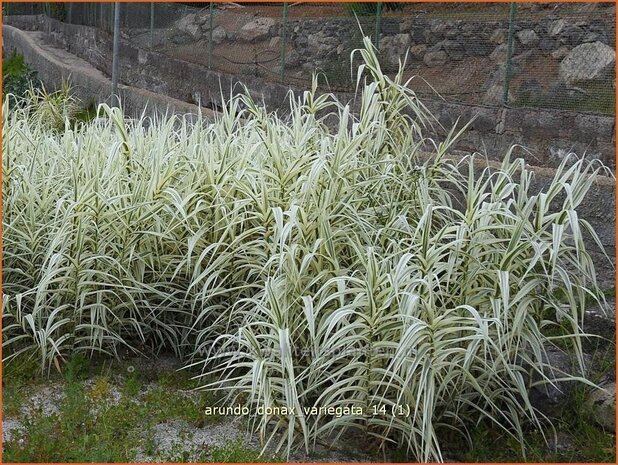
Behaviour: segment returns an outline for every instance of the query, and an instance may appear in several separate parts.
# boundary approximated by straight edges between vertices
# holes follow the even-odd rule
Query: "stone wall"
[[[503,20],[455,20],[431,18],[419,16],[405,19],[387,18],[382,19],[380,47],[386,57],[391,57],[391,65],[396,67],[398,57],[402,56],[407,47],[412,47],[411,60],[423,62],[429,66],[450,60],[457,61],[466,57],[487,56],[500,53],[506,47],[508,24],[506,16]],[[532,50],[540,54],[547,55],[558,53],[564,55],[580,44],[598,42],[613,45],[615,33],[611,26],[600,20],[587,20],[583,17],[576,20],[563,19],[551,13],[537,21],[517,20],[514,26],[515,36],[514,55]],[[347,43],[358,44],[358,26],[355,20],[335,18],[312,20],[305,19],[290,21],[289,27],[292,46],[310,67],[323,66],[329,61],[337,60],[343,51],[352,49]],[[372,33],[375,26],[371,21],[365,21],[364,29]]]
[[[434,98],[423,101],[446,129],[457,121],[464,122],[475,119],[456,147],[463,151],[481,151],[492,159],[500,160],[513,144],[525,146],[515,151],[536,166],[555,166],[572,152],[600,159],[609,166],[615,166],[615,117],[575,112],[524,108],[508,108],[457,104]],[[215,72],[201,65],[172,58],[167,55],[139,48],[128,40],[121,40],[120,77],[124,84],[158,93],[184,102],[197,103],[215,110],[222,107],[228,96],[244,92],[244,85],[256,100],[263,101],[268,109],[285,112],[288,92],[303,93],[303,89],[297,89],[249,76],[238,76]],[[100,29],[66,24],[40,16],[36,17],[10,17],[7,22],[23,29],[44,31],[52,44],[65,49],[90,63],[107,75],[111,75],[111,37]],[[338,93],[337,97],[342,101],[352,101],[352,94]],[[444,136],[445,131],[437,129],[433,135],[439,138]]]
[[[593,111],[608,111],[603,99],[610,94],[615,72],[615,26],[613,20],[615,13],[610,4],[585,4],[575,11],[552,8],[552,4],[538,5],[520,4],[518,8],[524,17],[516,16],[514,24],[513,58],[510,66],[511,80],[509,100],[520,105],[569,109],[588,108]],[[508,27],[508,14],[503,8],[500,14],[490,11],[461,19],[452,19],[449,15],[430,13],[410,13],[405,16],[384,16],[381,21],[380,53],[382,66],[388,73],[397,71],[399,60],[408,52],[407,70],[431,76],[431,85],[455,95],[457,100],[469,103],[502,104],[506,71]],[[232,11],[218,10],[214,17],[211,46],[215,56],[239,62],[238,69],[232,71],[226,66],[225,71],[246,75],[258,75],[275,79],[282,71],[278,55],[285,36],[285,74],[291,83],[298,82],[317,69],[328,77],[330,84],[340,89],[353,89],[349,59],[352,51],[362,46],[362,34],[374,35],[376,18],[369,16],[356,18],[348,14],[336,17],[289,19],[285,29],[280,18],[257,16],[242,8]],[[206,45],[210,39],[210,19],[208,11],[193,9],[168,27],[155,30],[153,36],[143,29],[126,29],[134,42],[141,48],[152,41],[164,47],[177,46],[187,56],[187,45],[206,52]],[[451,86],[439,75],[452,73],[477,76],[465,85]],[[238,58],[238,43],[245,45],[245,54]],[[534,16],[533,8],[544,10]],[[196,55],[188,61],[200,61]],[[252,65],[252,60],[265,66]]]

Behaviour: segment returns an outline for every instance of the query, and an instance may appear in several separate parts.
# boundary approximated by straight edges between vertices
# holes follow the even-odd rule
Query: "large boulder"
[[[238,34],[238,38],[247,42],[254,42],[266,39],[270,37],[270,31],[276,26],[276,21],[271,18],[258,18],[244,25],[240,30]]]
[[[560,65],[559,74],[560,79],[568,86],[580,85],[592,81],[597,81],[610,78],[615,68],[616,54],[613,48],[600,42],[582,44],[574,48],[562,61]]]

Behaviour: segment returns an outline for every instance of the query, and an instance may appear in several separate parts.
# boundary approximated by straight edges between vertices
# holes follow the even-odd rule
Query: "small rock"
[[[490,55],[490,59],[495,62],[503,62],[506,60],[508,49],[507,44],[500,44],[502,45],[498,45]]]
[[[531,48],[536,46],[539,42],[539,38],[537,34],[534,30],[530,29],[526,29],[517,33],[517,37],[519,41],[523,46]]]
[[[584,30],[582,28],[575,26],[567,26],[563,32],[560,37],[560,42],[571,46],[575,46],[580,44],[585,34]]]
[[[196,14],[189,14],[179,20],[175,23],[175,27],[179,30],[193,38],[194,40],[198,40],[201,36],[201,31],[200,24],[196,20]]]
[[[411,19],[404,19],[400,24],[399,28],[401,33],[408,33],[412,30],[413,26],[413,20]]]
[[[227,35],[226,30],[221,26],[217,26],[212,32],[212,39],[214,44],[219,44],[223,42],[226,39]]]
[[[418,44],[420,45],[415,45],[411,47],[410,47],[409,55],[414,59],[422,60],[428,48],[426,44]]]
[[[430,31],[434,34],[438,36],[444,36],[446,32],[449,27],[444,21],[439,20],[435,20],[431,25],[430,27]]]
[[[564,29],[566,25],[566,21],[563,19],[558,19],[558,20],[551,22],[548,26],[547,32],[550,37],[555,37],[561,34],[561,33]]]
[[[434,50],[444,50],[447,54],[449,59],[458,61],[462,59],[464,55],[464,49],[462,45],[458,42],[453,40],[444,40],[435,45]]]
[[[581,42],[583,43],[598,42],[596,41],[608,44],[608,40],[606,34],[597,32],[591,32],[585,33],[583,37],[581,38]]]
[[[569,48],[565,46],[562,46],[552,52],[551,51],[551,55],[554,59],[561,60],[568,55],[569,51]]]
[[[175,30],[174,29],[172,33],[169,37],[170,42],[177,45],[185,45],[191,43],[193,43],[195,40],[189,35],[180,31]]]
[[[256,42],[267,38],[270,34],[271,29],[276,25],[275,19],[262,17],[263,18],[258,18],[244,25],[240,30],[238,34],[238,38],[246,42]]]
[[[512,57],[512,63],[513,63],[520,66],[526,65],[524,64],[534,55],[534,51],[532,50],[527,50],[527,51]]]
[[[616,429],[616,385],[614,381],[601,386],[602,389],[595,390],[590,396],[588,400],[588,405],[595,421],[604,428],[609,431],[615,433]]]
[[[201,11],[197,13],[196,12],[194,21],[197,24],[204,30],[208,31],[210,28],[210,15],[208,11]]]
[[[538,48],[546,52],[548,52],[555,49],[556,47],[556,41],[552,39],[545,37],[543,37],[540,41],[538,45]]]
[[[493,44],[500,45],[506,43],[508,34],[506,30],[504,29],[496,29],[491,35],[489,41]]]
[[[602,305],[594,305],[586,309],[584,315],[584,324],[583,328],[586,333],[594,334],[609,338],[614,334],[615,330],[616,306],[616,300],[608,298],[606,302]]]
[[[448,54],[442,50],[437,51],[430,51],[425,54],[423,60],[425,64],[430,67],[440,66],[445,64],[448,60]]]

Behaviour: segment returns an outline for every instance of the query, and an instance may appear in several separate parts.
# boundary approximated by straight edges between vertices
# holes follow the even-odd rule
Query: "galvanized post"
[[[288,8],[288,2],[284,2],[283,13],[281,45],[281,68],[280,79],[283,84],[285,77],[285,69],[286,47],[287,26]]]
[[[70,25],[72,22],[72,14],[73,4],[74,3],[71,2],[67,3],[67,21]]]
[[[112,106],[116,106],[120,104],[118,93],[118,78],[119,56],[119,46],[120,24],[120,3],[115,1],[114,8],[114,22],[113,45],[112,77]]]
[[[379,45],[381,30],[381,24],[382,6],[382,2],[377,2],[376,9],[376,15],[375,36],[375,46],[378,51],[379,49]]]
[[[516,12],[517,7],[515,1],[510,4],[509,24],[508,35],[507,48],[507,52],[505,68],[505,73],[503,93],[503,104],[506,105],[508,104],[508,96],[512,71],[512,57],[513,53],[514,31],[514,27]]]
[[[208,54],[208,68],[211,69],[212,67],[212,63],[213,33],[213,27],[214,23],[213,19],[214,13],[214,2],[210,2],[209,7],[209,31]]]
[[[150,49],[152,50],[154,46],[154,28],[155,8],[155,3],[151,1],[150,8]]]

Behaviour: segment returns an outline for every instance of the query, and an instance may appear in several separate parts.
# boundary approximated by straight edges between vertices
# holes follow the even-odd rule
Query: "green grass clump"
[[[449,147],[461,133],[453,130],[427,154],[426,128],[438,124],[399,75],[385,77],[367,38],[358,75],[358,114],[331,96],[316,94],[317,83],[299,99],[290,98],[288,116],[269,114],[247,95],[233,99],[213,123],[173,118],[127,121],[119,108],[99,107],[100,121],[52,128],[49,116],[67,115],[47,108],[12,108],[5,102],[3,133],[3,342],[7,361],[24,353],[34,356],[45,374],[75,354],[117,356],[124,350],[168,349],[204,372],[203,387],[219,390],[229,404],[243,404],[253,413],[247,422],[269,445],[288,456],[296,446],[310,451],[319,440],[335,440],[345,433],[360,435],[377,450],[398,448],[415,461],[439,461],[452,434],[472,443],[468,430],[484,421],[505,432],[525,453],[525,431],[546,429],[549,421],[528,401],[531,383],[549,383],[560,377],[585,384],[581,320],[587,299],[603,300],[583,235],[597,236],[577,210],[599,173],[612,175],[600,162],[583,160],[559,168],[540,194],[532,189],[533,173],[521,159],[511,161],[509,152],[499,168],[478,167],[480,157],[448,158]],[[575,353],[579,370],[565,374],[547,365],[545,350],[566,340]],[[83,440],[109,433],[81,418],[71,423]],[[186,415],[181,401],[177,410],[160,409],[162,415]],[[108,462],[127,451],[100,451]],[[259,408],[276,408],[273,413],[258,414]],[[559,323],[559,335],[545,331]]]
[[[9,56],[3,59],[2,68],[2,91],[4,96],[10,94],[14,104],[18,104],[26,95],[31,88],[40,86],[40,82],[38,81],[36,72],[25,63],[24,56],[14,51]]]
[[[270,456],[261,454],[259,450],[252,449],[245,446],[239,441],[232,441],[221,447],[213,448],[209,451],[208,462],[219,463],[276,463],[283,462],[283,460],[276,456]]]

